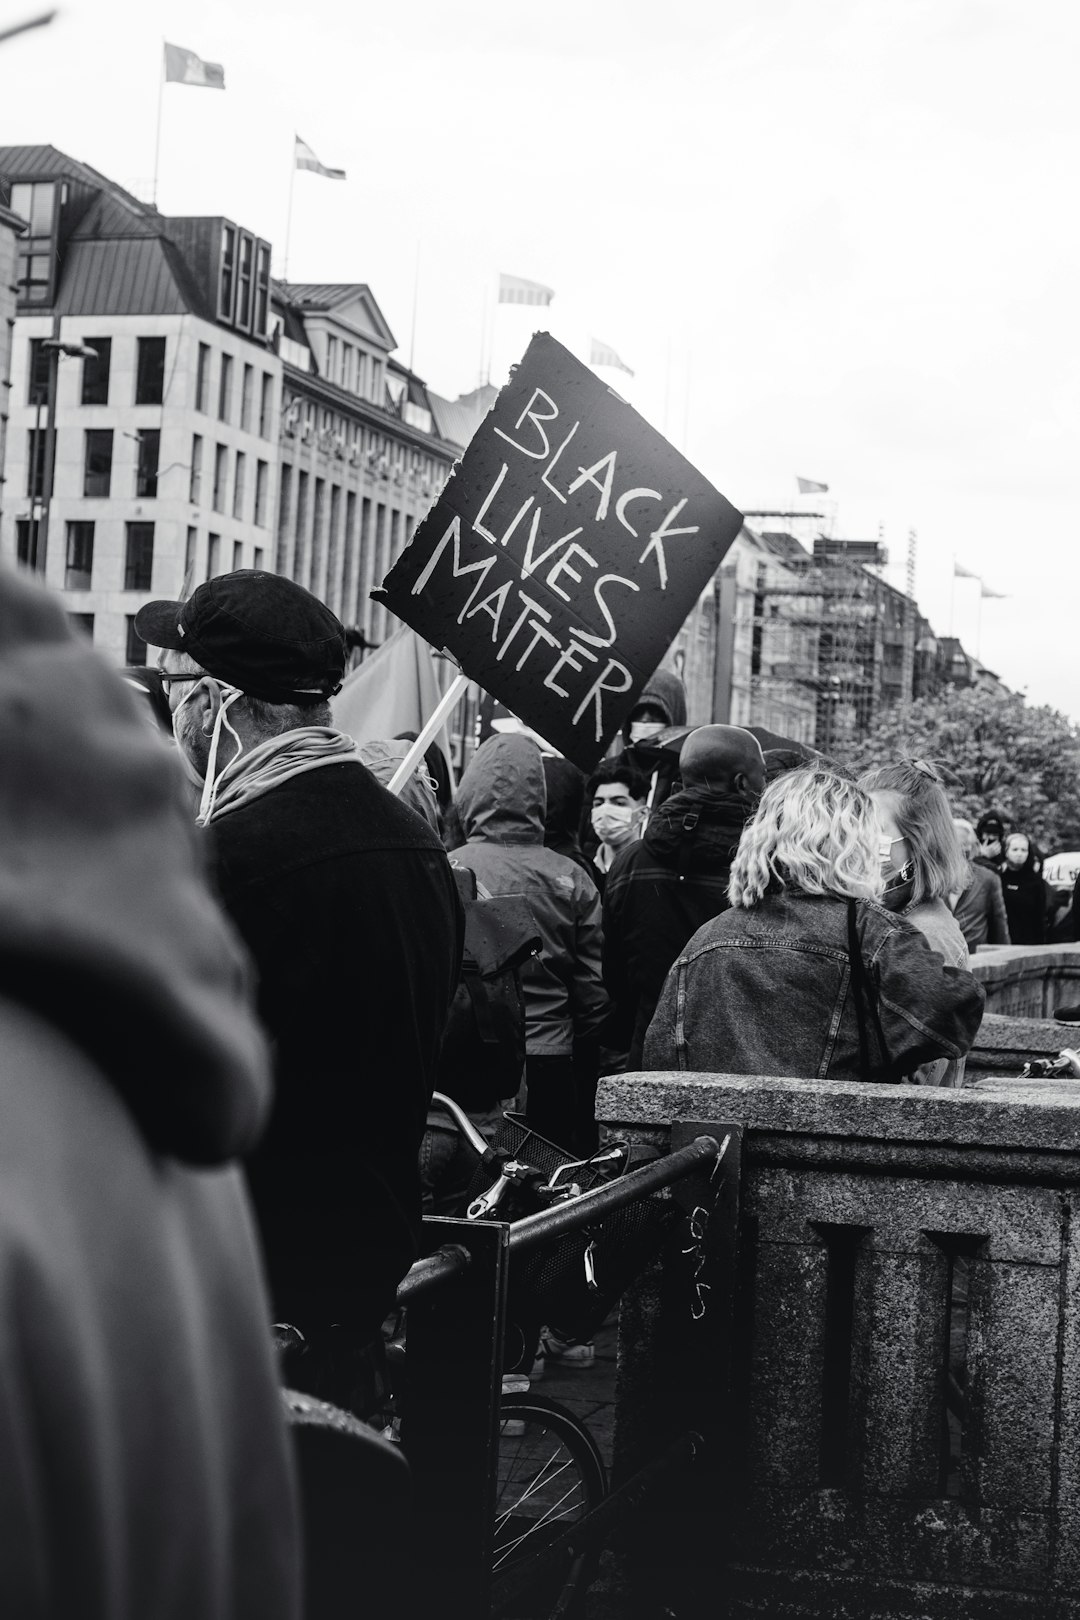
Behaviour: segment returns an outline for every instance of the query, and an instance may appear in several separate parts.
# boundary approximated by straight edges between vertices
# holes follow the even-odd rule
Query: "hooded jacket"
[[[658,668],[645,684],[634,705],[631,714],[646,703],[662,711],[665,717],[665,725],[669,727],[686,725],[687,712],[686,693],[683,681],[672,672]],[[628,715],[623,730],[625,744],[630,745],[630,719]]]
[[[526,1048],[528,1056],[569,1056],[575,1040],[595,1035],[607,1004],[601,976],[600,905],[595,885],[577,863],[544,846],[545,780],[541,755],[533,740],[518,734],[499,734],[485,741],[463,775],[455,801],[467,842],[454,853],[455,862],[470,869],[491,895],[517,895],[527,901],[542,940],[542,952],[525,963],[520,972],[526,1007]]]
[[[0,1373],[0,1612],[26,1620],[67,1615],[96,1620],[288,1620],[298,1612],[298,1545],[291,1473],[253,1226],[235,1157],[252,1148],[270,1103],[267,1050],[250,1009],[247,961],[214,903],[203,876],[178,762],[117,676],[68,628],[60,607],[36,587],[0,571]]]
[[[670,797],[650,821],[642,839],[621,852],[608,873],[603,906],[605,984],[614,1008],[605,1032],[606,1045],[628,1053],[631,1069],[640,1064],[645,1035],[670,966],[696,930],[727,907],[727,890],[732,860],[752,804],[734,794],[716,795],[696,790],[685,790]]]

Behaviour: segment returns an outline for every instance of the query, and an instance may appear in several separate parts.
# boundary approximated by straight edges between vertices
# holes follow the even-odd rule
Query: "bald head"
[[[760,745],[750,732],[738,727],[723,725],[707,725],[693,731],[683,745],[680,755],[680,773],[684,788],[693,788],[715,794],[737,794],[749,800],[760,795],[765,786],[766,768]]]

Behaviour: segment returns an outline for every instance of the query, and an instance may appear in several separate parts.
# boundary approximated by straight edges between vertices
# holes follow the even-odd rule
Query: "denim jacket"
[[[984,1001],[983,989],[969,972],[946,965],[916,928],[872,901],[856,902],[856,926],[865,973],[876,1002],[884,1053],[871,1007],[866,1007],[869,1071],[861,1074],[858,1018],[851,983],[846,900],[785,890],[767,894],[754,909],[731,908],[699,929],[669,972],[644,1048],[644,1068],[850,1080],[902,1080],[930,1058],[965,1056],[980,1025]]]

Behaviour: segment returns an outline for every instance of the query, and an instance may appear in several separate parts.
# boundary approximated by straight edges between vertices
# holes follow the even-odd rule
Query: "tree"
[[[950,687],[939,694],[882,711],[872,729],[846,749],[844,763],[857,772],[900,758],[924,758],[942,768],[954,813],[976,822],[988,809],[999,809],[1009,827],[1029,833],[1046,853],[1061,849],[1080,849],[1080,729],[1051,707],[1031,707],[1020,694]]]

